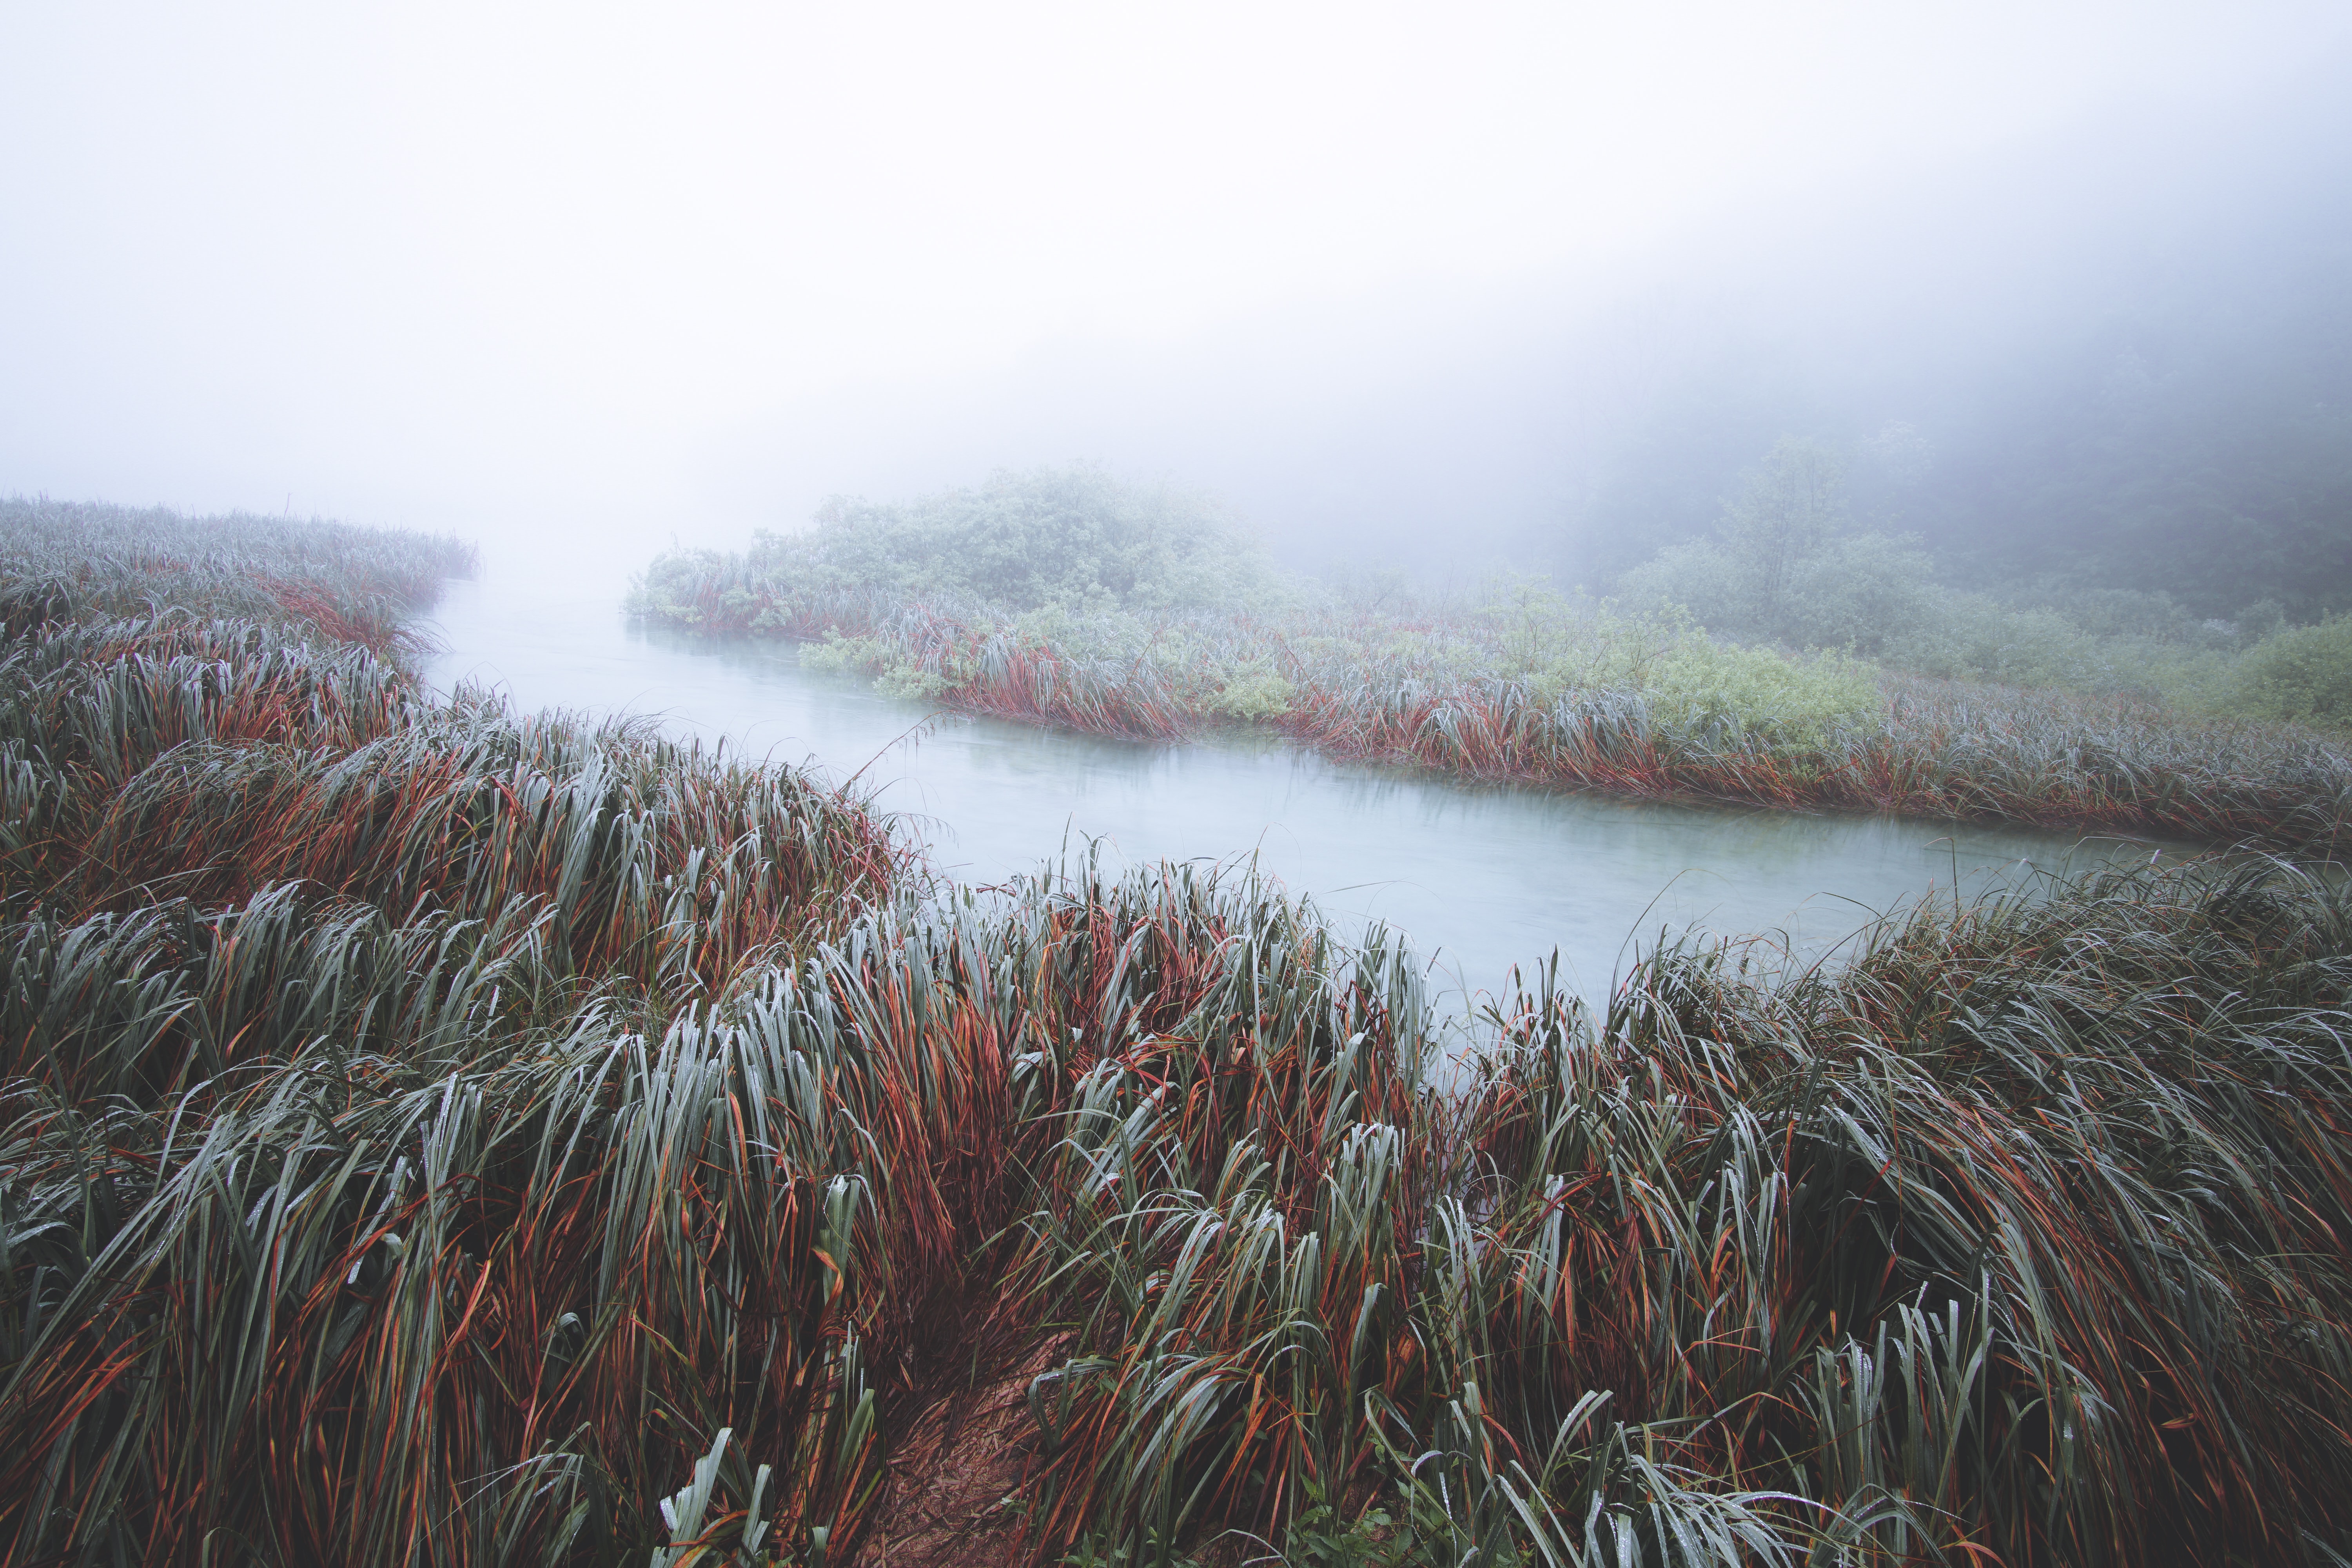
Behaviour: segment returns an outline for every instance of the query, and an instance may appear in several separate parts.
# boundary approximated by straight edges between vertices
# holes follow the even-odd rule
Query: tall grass
[[[1177,1541],[1209,1520],[1269,1532],[1286,1513],[1391,1498],[1404,1550],[1448,1562],[2003,1561],[2009,1563],[2322,1561],[2347,1544],[2347,910],[2340,892],[2279,867],[2194,882],[2143,876],[2078,883],[2052,900],[1937,910],[1887,929],[1846,973],[1769,982],[1724,946],[1654,954],[1598,1020],[1544,980],[1496,1010],[1496,1039],[1457,1098],[1423,1097],[1406,1113],[1337,1115],[1319,1127],[1313,1184],[1267,1140],[1195,1158],[1149,1088],[1094,1089],[1063,1146],[1071,1172],[1034,1215],[1045,1289],[1077,1310],[1078,1352],[1034,1394],[1057,1479],[1046,1521],[1108,1544]],[[1373,1039],[1326,1047],[1327,1071],[1360,1072]]]
[[[0,1163],[0,1269],[8,1291],[0,1420],[13,1439],[0,1515],[6,1559],[469,1561],[529,1550],[555,1559],[648,1533],[642,1513],[677,1480],[672,1450],[713,1458],[692,1531],[729,1521],[711,1491],[737,1479],[709,1412],[744,1403],[734,1452],[760,1451],[781,1480],[747,1479],[782,1540],[821,1543],[870,1500],[877,1455],[856,1327],[839,1307],[858,1205],[939,1219],[913,1173],[867,1173],[869,1131],[910,1096],[877,1065],[835,1117],[803,1044],[742,1035],[791,1011],[793,954],[891,893],[903,862],[884,822],[802,773],[740,764],[633,726],[514,716],[478,694],[433,703],[404,668],[408,615],[471,555],[456,545],[343,530],[18,505],[0,520],[9,563],[0,703],[0,906],[9,921],[5,1070],[11,1121]],[[692,1118],[737,1113],[742,1060],[800,1097],[800,1166],[769,1144],[706,1172]],[[875,1291],[874,1322],[899,1321],[919,1289]],[[939,1126],[1000,1123],[939,1090]],[[758,1016],[720,1030],[698,1021],[722,996]]]
[[[15,1437],[0,1521],[27,1557],[67,1549],[174,1561],[224,1540],[281,1561],[562,1559],[660,1538],[646,1510],[721,1426],[734,1435],[721,1494],[746,1504],[754,1458],[775,1469],[772,1534],[798,1556],[854,1544],[881,1472],[869,1366],[903,1367],[965,1298],[993,1293],[990,1239],[1019,1213],[1066,1104],[1110,1069],[1193,1080],[1192,1142],[1203,1159],[1251,1134],[1292,1147],[1311,1191],[1319,1129],[1291,1089],[1313,1067],[1311,1044],[1267,1052],[1254,1072],[1204,1071],[1196,1052],[1136,1049],[1157,1027],[1268,1005],[1278,979],[1316,1037],[1381,1005],[1324,991],[1328,938],[1297,909],[1255,889],[1238,898],[1181,876],[1036,886],[1011,910],[878,909],[828,942],[647,1036],[620,996],[582,993],[549,957],[549,919],[489,926],[440,918],[387,930],[375,910],[281,889],[207,918],[183,903],[11,931],[25,1005],[7,1020],[19,1112],[5,1146],[16,1336],[0,1415]]]
[[[16,828],[0,846],[0,896],[35,888],[87,907],[142,899],[161,889],[204,901],[239,900],[267,884],[298,879],[404,912],[431,909],[489,920],[522,898],[544,900],[554,942],[579,972],[718,985],[844,895],[887,887],[895,855],[882,824],[801,773],[740,764],[658,738],[646,724],[594,724],[554,715],[520,721],[480,696],[436,707],[364,647],[322,647],[252,623],[195,622],[166,615],[154,620],[44,628],[0,654],[0,763]]]
[[[415,650],[404,621],[436,597],[445,577],[471,575],[478,559],[474,548],[454,538],[242,514],[190,519],[170,511],[20,498],[0,499],[0,620],[15,629],[51,622],[148,617],[163,607],[204,608],[206,615],[307,627],[327,642],[357,642],[382,655]]]
[[[1402,952],[1336,945],[1308,909],[1181,870],[1033,884],[1005,905],[876,910],[806,959],[650,1038],[539,968],[533,930],[410,934],[405,963],[352,954],[381,934],[332,902],[299,921],[289,895],[196,928],[179,911],[15,935],[19,953],[47,953],[65,1004],[8,1023],[28,1078],[6,1153],[20,1339],[8,1403],[20,1533],[169,1558],[225,1530],[288,1560],[591,1554],[660,1534],[645,1511],[724,1426],[742,1468],[714,1483],[732,1508],[770,1464],[775,1538],[803,1556],[868,1521],[882,1447],[871,1369],[920,1366],[930,1333],[1013,1282],[1069,1350],[1031,1389],[1041,1460],[1032,1515],[1042,1548],[1171,1542],[1389,1499],[1416,1551],[1612,1561],[1619,1538],[1696,1561],[1925,1559],[1981,1545],[2009,1562],[2292,1560],[2306,1531],[2341,1549],[2346,1354],[2345,908],[2333,889],[2277,868],[2202,885],[2150,878],[2081,885],[2053,900],[1933,913],[1888,931],[1848,973],[1767,984],[1719,948],[1656,954],[1599,1021],[1542,983],[1497,1009],[1494,1045],[1447,1094],[1431,1073],[1437,1030]],[[248,1063],[122,1067],[58,1034],[205,1050],[242,1035]],[[50,1062],[95,1060],[148,1111],[69,1110]],[[156,951],[173,921],[201,939],[176,971]],[[344,988],[252,983],[299,966]],[[144,1011],[91,1020],[79,997]]]
[[[1280,1554],[1297,1563],[2332,1563],[2352,1552],[2351,907],[2342,883],[2275,862],[2099,878],[1890,920],[1843,968],[1795,972],[1736,942],[1653,952],[1596,1016],[1540,969],[1470,1027],[1435,1014],[1408,947],[1377,928],[1359,942],[1256,877],[1175,866],[1108,876],[1088,857],[986,893],[930,882],[862,806],[790,770],[752,769],[633,730],[426,700],[396,665],[287,612],[240,620],[196,594],[186,606],[10,620],[0,690],[0,1563],[833,1563],[878,1559],[900,1433],[1023,1364],[1024,1467],[1001,1543],[1042,1562]]]

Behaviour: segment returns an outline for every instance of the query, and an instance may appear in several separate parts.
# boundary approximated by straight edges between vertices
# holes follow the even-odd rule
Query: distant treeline
[[[2234,617],[2201,616],[2171,594],[2123,587],[2045,583],[1997,595],[1948,587],[1937,582],[1937,562],[1918,538],[1861,526],[1849,505],[1846,462],[1824,445],[1785,437],[1747,478],[1709,535],[1672,545],[1616,578],[1617,594],[1628,603],[1678,606],[1712,631],[1747,642],[1844,650],[1906,672],[1939,678],[2135,696],[2184,716],[2207,713],[2333,726],[2352,722],[2352,619],[2292,626],[2275,598],[2242,607]]]
[[[2341,206],[2305,202],[2256,234],[2171,239],[2178,255],[2074,280],[2047,334],[2021,341],[1996,364],[1928,377],[1907,358],[1929,357],[1904,345],[1850,345],[1829,356],[1801,343],[1721,349],[1657,393],[1637,426],[1611,454],[1597,485],[1562,516],[1553,548],[1578,571],[1605,583],[1653,552],[1705,531],[1774,439],[1793,431],[1836,452],[1848,467],[1858,521],[1874,531],[1917,536],[1947,581],[2001,596],[2105,589],[2168,595],[2193,616],[2231,619],[2266,601],[2300,624],[2352,605],[2352,228]]]

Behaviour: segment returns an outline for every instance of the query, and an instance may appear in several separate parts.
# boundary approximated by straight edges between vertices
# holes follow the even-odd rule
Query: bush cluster
[[[975,598],[1016,613],[1056,606],[1082,613],[1123,609],[1154,611],[1274,605],[1286,595],[1281,576],[1207,498],[1167,485],[1130,486],[1093,467],[998,472],[980,487],[942,491],[898,505],[836,497],[821,508],[810,530],[794,533],[761,531],[736,565],[740,603],[750,605],[765,587],[798,593],[870,589],[901,596]],[[633,601],[641,610],[694,622],[700,613],[676,592],[706,577],[718,559],[706,553],[666,556],[646,574]]]
[[[2316,625],[2282,630],[2256,645],[2224,678],[2230,705],[2250,716],[2335,727],[2352,725],[2352,617],[2337,616]]]

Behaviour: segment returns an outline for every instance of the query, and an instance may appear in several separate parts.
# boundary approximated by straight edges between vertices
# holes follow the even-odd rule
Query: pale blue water
[[[1119,861],[1249,858],[1346,922],[1379,919],[1409,932],[1444,987],[1490,991],[1557,947],[1574,984],[1590,996],[1603,994],[1635,946],[1693,925],[1727,933],[1781,932],[1802,955],[1824,953],[1879,913],[1933,891],[1974,890],[2031,865],[2053,868],[2118,856],[2147,857],[2157,846],[1906,820],[1661,805],[1517,788],[1465,785],[1429,774],[1328,762],[1286,747],[1241,742],[1174,745],[1118,741],[961,715],[933,719],[925,704],[877,696],[863,679],[803,669],[792,644],[709,640],[629,624],[618,610],[618,574],[572,571],[565,580],[492,561],[478,582],[456,584],[436,616],[447,650],[430,668],[439,686],[465,678],[506,688],[518,705],[657,714],[669,729],[787,762],[812,762],[838,781],[856,774],[886,808],[910,816],[942,870],[981,884],[1024,873],[1091,834]]]

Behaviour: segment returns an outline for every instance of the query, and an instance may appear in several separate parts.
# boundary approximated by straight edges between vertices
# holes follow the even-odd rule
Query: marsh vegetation
[[[0,1566],[5,1568],[2352,1568],[2352,5],[715,5],[567,6],[17,5],[0,15]]]
[[[1792,973],[1736,941],[1654,950],[1596,1011],[1538,968],[1488,1006],[1464,1057],[1399,937],[1344,931],[1273,884],[1181,867],[1112,874],[1080,856],[987,893],[941,883],[854,794],[619,725],[425,696],[403,663],[404,620],[466,552],[420,537],[141,516],[86,529],[23,505],[5,512],[5,1134],[0,1134],[0,1538],[8,1562],[945,1562],[984,1547],[1042,1562],[1538,1563],[2329,1562],[2349,1550],[2342,1425],[2352,1416],[2352,1145],[2344,1037],[2352,929],[2340,884],[2279,860],[2087,879],[2028,897],[1922,908],[1875,930],[1849,965]],[[1880,702],[1851,662],[1727,647],[1655,621],[1622,635],[1597,611],[1512,617],[1380,621],[1402,669],[1584,669],[1639,653],[1633,703],[1663,702],[1676,658]],[[1739,733],[1748,767],[1801,768],[1847,720],[1833,706],[1819,736],[1684,716],[1675,735]],[[1117,600],[1072,623],[1145,626],[1152,574],[1088,584]],[[1242,558],[1168,548],[1180,572],[1288,592]],[[1208,621],[1301,647],[1299,604]],[[1314,693],[1280,665],[1285,716]],[[855,584],[810,603],[889,604]]]
[[[2326,852],[2337,847],[2352,797],[2339,709],[2352,698],[2347,637],[2336,622],[2256,631],[2192,620],[2160,595],[2093,595],[2074,614],[2004,605],[1934,585],[1924,556],[1897,538],[1844,530],[1832,458],[1801,443],[1783,443],[1727,511],[1721,540],[1665,551],[1601,599],[1508,573],[1455,593],[1419,592],[1401,578],[1360,574],[1329,583],[1280,573],[1196,499],[1125,487],[1093,470],[1045,470],[897,508],[838,503],[806,534],[765,534],[745,553],[676,552],[653,561],[631,600],[638,614],[703,631],[805,639],[808,662],[869,672],[887,689],[964,709],[1116,734],[1177,739],[1221,725],[1252,725],[1339,757],[1410,763],[1470,777],[1622,792],[2162,833]]]

